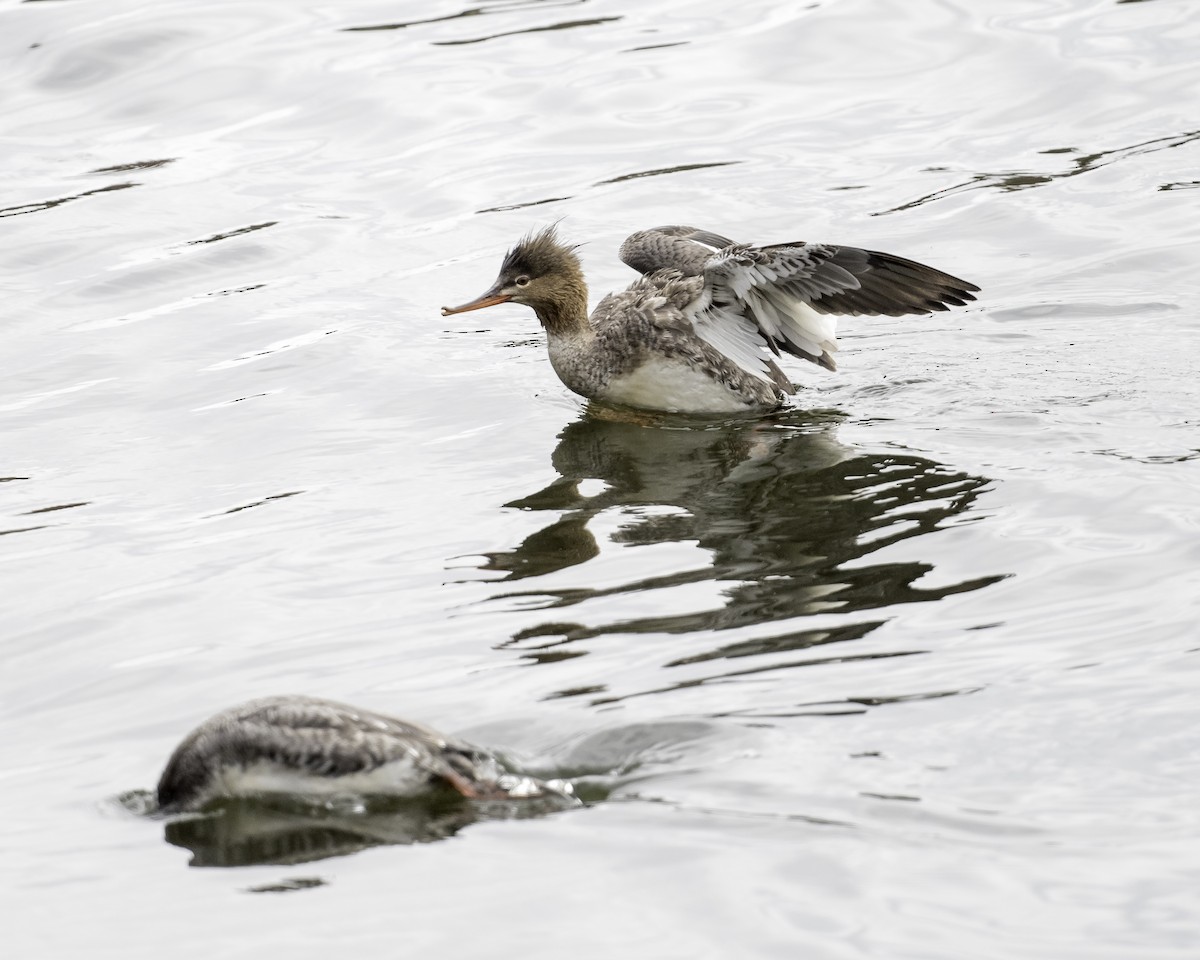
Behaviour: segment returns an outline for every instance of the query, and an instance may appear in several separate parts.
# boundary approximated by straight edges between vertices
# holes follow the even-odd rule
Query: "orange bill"
[[[476,299],[456,307],[443,307],[441,311],[442,317],[480,309],[506,302],[512,298],[508,295],[496,294],[489,291]]]

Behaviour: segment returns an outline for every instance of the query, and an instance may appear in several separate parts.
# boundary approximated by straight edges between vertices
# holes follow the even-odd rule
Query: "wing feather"
[[[799,242],[758,247],[734,242],[722,236],[693,227],[669,226],[633,233],[621,247],[621,260],[648,276],[659,270],[677,270],[681,275],[704,277],[703,291],[685,311],[697,334],[748,372],[769,382],[785,380],[770,355],[785,352],[835,370],[837,315],[914,315],[941,311],[973,301],[977,286],[915,261],[855,247]]]
[[[909,315],[943,311],[974,299],[975,285],[914,261],[879,252],[834,245],[795,243],[758,247],[734,244],[709,258],[703,275],[711,286],[713,303],[726,305],[723,314],[740,314],[759,328],[769,349],[791,353],[834,370],[836,315]],[[708,316],[697,321],[697,334],[707,337],[716,318]]]

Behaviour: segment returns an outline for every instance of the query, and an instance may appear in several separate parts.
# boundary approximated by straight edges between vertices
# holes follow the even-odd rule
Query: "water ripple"
[[[586,651],[585,642],[609,635],[674,635],[700,637],[787,621],[795,629],[667,657],[667,668],[753,656],[771,658],[772,664],[687,680],[684,686],[830,660],[775,661],[781,654],[820,645],[860,640],[889,619],[862,620],[861,613],[936,601],[996,584],[1006,574],[943,580],[935,587],[918,583],[934,569],[926,563],[871,559],[899,543],[969,520],[989,481],[923,459],[895,454],[869,455],[843,446],[835,438],[836,416],[812,420],[794,418],[774,427],[740,422],[716,429],[658,427],[596,419],[577,420],[564,430],[551,460],[559,476],[550,486],[506,506],[535,513],[548,512],[555,518],[512,550],[488,554],[482,569],[502,573],[504,582],[547,580],[547,584],[493,593],[492,600],[526,611],[554,610],[555,620],[523,626],[504,647],[535,663],[556,663]],[[592,580],[605,580],[616,549],[623,568],[639,572],[601,587],[556,586],[572,568]],[[694,552],[641,562],[630,551],[690,542],[710,559],[704,567],[694,566]],[[608,600],[641,595],[654,613],[631,617],[627,602],[616,619],[600,612]],[[576,621],[560,619],[570,608],[579,608]],[[589,495],[579,492],[589,481],[600,486]],[[821,624],[801,628],[803,619],[817,617]],[[682,601],[683,612],[670,613]]]

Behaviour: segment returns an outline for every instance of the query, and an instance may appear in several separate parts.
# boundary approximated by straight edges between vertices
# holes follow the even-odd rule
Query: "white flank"
[[[611,378],[602,398],[610,402],[647,409],[691,413],[724,413],[745,412],[749,406],[743,399],[706,373],[684,362],[652,356],[627,375]]]

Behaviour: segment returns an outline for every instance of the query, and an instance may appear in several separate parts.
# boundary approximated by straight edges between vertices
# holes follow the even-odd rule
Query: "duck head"
[[[558,238],[555,227],[551,226],[539,232],[529,234],[505,255],[499,275],[491,287],[476,299],[455,307],[443,307],[441,312],[444,317],[508,302],[519,303],[533,308],[544,326],[554,326],[561,315],[583,311],[586,316],[586,288],[575,246],[562,243]]]

